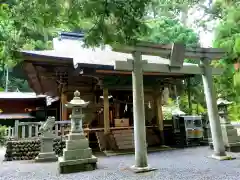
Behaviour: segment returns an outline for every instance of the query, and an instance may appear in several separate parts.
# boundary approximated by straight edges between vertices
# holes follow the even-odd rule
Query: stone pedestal
[[[36,162],[53,162],[58,160],[58,159],[54,151],[53,150],[53,137],[41,137],[41,150],[39,154],[35,159]]]
[[[59,157],[59,169],[60,173],[70,173],[82,171],[87,171],[96,169],[97,158],[96,157],[92,155],[92,150],[93,149],[89,148],[89,143],[87,138],[82,134],[79,134],[75,133],[73,134],[69,134],[68,139],[66,142],[66,147],[63,151],[63,157]]]
[[[237,129],[235,129],[233,125],[229,123],[221,123],[221,125],[223,137],[224,144],[227,151],[232,152],[240,152],[240,143],[237,131]]]

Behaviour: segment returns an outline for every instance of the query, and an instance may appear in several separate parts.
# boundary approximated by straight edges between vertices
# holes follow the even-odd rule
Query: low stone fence
[[[14,141],[16,140],[11,141],[7,141],[6,146],[6,148],[5,161],[22,160],[32,160],[36,158],[40,151],[40,140],[38,139],[34,139],[36,140],[20,140]],[[62,156],[63,147],[64,149],[65,147],[65,141],[64,139],[56,138],[55,140],[54,138],[53,148],[55,152],[58,156]]]
[[[22,139],[35,139],[39,137],[39,129],[41,125],[41,122],[19,122],[19,120],[16,120],[15,123],[14,127],[8,127],[8,128],[5,132],[5,137],[9,139],[13,139],[17,140]],[[66,135],[70,128],[71,121],[56,121],[53,130],[53,134],[55,134],[57,136],[62,136]]]

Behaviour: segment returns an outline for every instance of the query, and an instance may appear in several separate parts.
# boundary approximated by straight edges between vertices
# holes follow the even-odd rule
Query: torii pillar
[[[144,63],[144,61],[142,61],[142,56],[141,52],[134,52],[133,55],[134,60],[133,63],[132,80],[133,100],[133,106],[134,126],[134,133],[135,153],[135,164],[132,168],[136,171],[147,171],[151,169],[148,165],[147,156],[147,149],[146,136],[145,115],[144,100],[143,79],[143,72],[142,63]]]
[[[209,120],[211,131],[213,146],[214,152],[212,156],[211,157],[215,159],[222,160],[227,160],[232,159],[232,158],[226,155],[224,144],[221,127],[220,121],[218,113],[216,95],[213,85],[212,69],[210,65],[210,60],[206,59],[201,59],[201,63],[203,70],[202,79],[203,81],[204,91],[206,102],[208,113]]]

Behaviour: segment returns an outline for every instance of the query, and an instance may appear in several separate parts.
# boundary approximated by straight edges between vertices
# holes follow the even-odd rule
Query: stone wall
[[[13,141],[9,140],[8,142],[7,140],[6,147],[5,159],[6,161],[21,160],[33,160],[39,154],[40,150],[40,140],[20,140],[16,141],[12,140]],[[53,147],[55,152],[59,157],[60,155],[61,157],[63,148],[65,148],[65,141],[61,141],[61,139],[54,139],[54,143]]]

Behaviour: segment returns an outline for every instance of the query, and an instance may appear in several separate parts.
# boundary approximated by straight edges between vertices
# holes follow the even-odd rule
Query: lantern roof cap
[[[66,107],[70,107],[68,108],[75,107],[81,107],[83,108],[87,106],[90,102],[87,102],[80,98],[80,93],[77,89],[74,93],[74,97],[71,101],[66,104]]]
[[[222,98],[219,98],[217,101],[217,105],[228,105],[233,103],[231,102],[230,102]]]

